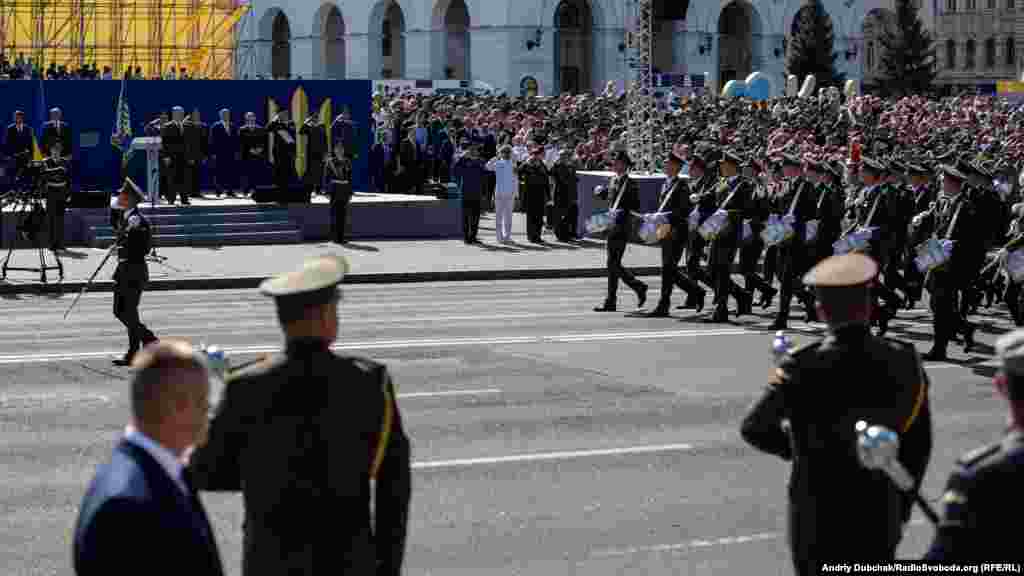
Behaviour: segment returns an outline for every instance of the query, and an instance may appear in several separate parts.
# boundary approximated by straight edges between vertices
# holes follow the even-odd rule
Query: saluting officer
[[[1008,513],[1017,508],[1013,503],[1024,479],[1024,331],[1017,330],[1000,338],[996,343],[996,351],[1002,363],[1001,369],[995,379],[996,388],[1010,405],[1010,426],[999,442],[971,451],[958,460],[956,468],[949,478],[943,498],[944,509],[935,538],[925,560],[935,562],[965,561],[992,562],[1020,560],[1019,534],[1005,525]]]
[[[662,269],[661,276],[661,294],[657,307],[646,315],[650,317],[668,317],[673,287],[677,285],[702,307],[706,294],[700,286],[679,269],[678,265],[687,241],[687,217],[691,208],[689,197],[690,193],[686,179],[680,177],[681,168],[684,163],[681,147],[677,145],[669,154],[665,167],[667,178],[660,195],[659,202],[661,212],[670,212],[668,234],[660,240]]]
[[[276,299],[278,317],[286,337],[285,351],[241,368],[229,375],[206,440],[192,453],[190,465],[194,486],[203,491],[243,491],[245,506],[243,576],[265,574],[312,575],[322,573],[400,575],[403,560],[411,486],[410,450],[389,372],[384,365],[364,358],[336,355],[329,349],[339,335],[338,306],[342,294],[338,288],[350,266],[341,255],[308,259],[300,270],[264,281],[260,292]],[[371,480],[375,480],[374,519],[370,517]]]
[[[824,259],[803,278],[805,284],[816,288],[818,312],[828,326],[828,334],[823,340],[789,351],[774,370],[767,388],[741,424],[742,438],[757,449],[793,462],[789,486],[789,544],[798,576],[819,574],[822,562],[852,561],[865,562],[892,560],[914,502],[883,474],[863,468],[856,453],[856,422],[862,420],[888,427],[901,435],[900,460],[919,487],[930,457],[932,437],[928,392],[929,382],[913,345],[870,334],[871,302],[869,286],[878,274],[878,264],[863,254],[848,254]]]
[[[118,264],[113,277],[115,283],[113,314],[128,329],[129,347],[124,357],[113,361],[116,366],[129,366],[141,346],[145,346],[157,340],[156,336],[141,322],[138,309],[142,293],[149,279],[148,268],[145,258],[150,252],[152,245],[152,238],[149,222],[138,209],[138,205],[143,201],[143,194],[130,178],[126,178],[119,192],[118,205],[123,211],[122,224],[118,232]]]

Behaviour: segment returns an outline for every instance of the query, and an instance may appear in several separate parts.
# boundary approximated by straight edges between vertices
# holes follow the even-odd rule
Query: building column
[[[687,24],[685,20],[677,20],[672,22],[673,31],[672,38],[672,49],[673,59],[672,74],[684,74],[688,73],[688,64],[687,59],[688,53],[687,49],[688,45]]]
[[[293,38],[291,42],[291,61],[290,65],[291,73],[291,77],[294,79],[300,76],[304,79],[309,79],[314,78],[315,71],[313,69],[314,56],[319,49],[319,37],[313,36],[305,36],[307,37]]]
[[[371,72],[370,44],[371,36],[368,34],[349,34],[345,36],[346,56],[346,72],[347,78],[354,79],[372,79]]]
[[[711,34],[711,45],[710,56],[708,66],[710,85],[705,87],[716,97],[720,94],[721,90],[720,65],[720,35],[716,33]]]
[[[435,70],[438,66],[437,48],[440,44],[437,40],[437,32],[429,30],[414,30],[404,32],[404,40],[403,55],[405,62],[405,70],[404,79],[433,79],[437,77]]]

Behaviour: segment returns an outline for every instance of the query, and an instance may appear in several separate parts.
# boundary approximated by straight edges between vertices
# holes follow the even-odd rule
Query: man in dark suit
[[[243,576],[279,574],[298,576],[324,574],[399,576],[403,563],[411,487],[410,446],[395,397],[395,387],[385,366],[366,358],[336,355],[330,348],[338,336],[339,286],[349,266],[342,256],[325,256],[308,260],[300,270],[264,281],[260,292],[275,299],[286,342],[283,352],[239,368],[229,375],[206,442],[198,447],[190,460],[193,477],[199,490],[243,492],[245,506]],[[371,491],[375,496],[371,520]]]
[[[185,125],[186,158],[187,166],[187,188],[191,196],[200,196],[200,187],[202,171],[202,167],[208,156],[208,148],[210,136],[208,126],[201,119],[199,109],[194,109]]]
[[[69,158],[72,154],[72,134],[71,129],[68,123],[62,120],[62,111],[55,107],[49,111],[50,120],[44,123],[43,127],[42,140],[40,144],[42,150],[47,151],[53,150],[53,143],[60,140],[62,153]]]
[[[6,153],[13,161],[12,181],[20,175],[31,159],[33,134],[32,128],[26,125],[24,119],[24,112],[19,110],[14,113],[14,122],[7,127],[5,142]]]
[[[252,194],[255,190],[254,181],[263,174],[267,157],[266,151],[267,147],[266,129],[256,123],[256,114],[248,111],[245,116],[246,120],[245,125],[239,129],[239,138],[241,165],[241,178],[240,187],[243,195]]]
[[[168,188],[164,193],[168,202],[174,204],[180,195],[182,205],[189,205],[189,202],[186,159],[185,122],[184,108],[176,105],[172,110],[172,119],[161,127],[161,148],[160,155],[163,161],[162,171],[166,171]]]
[[[221,196],[226,192],[228,196],[234,196],[234,190],[237,184],[235,170],[236,160],[239,154],[239,134],[236,126],[232,125],[229,108],[220,110],[220,120],[213,125],[210,132],[210,144],[209,148],[213,161],[215,186],[217,197]]]
[[[127,558],[148,558],[158,562],[160,573],[222,576],[223,568],[211,526],[202,504],[191,484],[182,462],[188,450],[202,438],[206,427],[210,385],[204,361],[187,343],[166,341],[152,346],[139,354],[131,387],[132,423],[115,448],[111,460],[99,468],[84,497],[74,532],[73,563],[76,576],[102,576],[125,573]]]

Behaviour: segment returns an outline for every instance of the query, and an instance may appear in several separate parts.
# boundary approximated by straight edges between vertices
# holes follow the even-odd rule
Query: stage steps
[[[278,244],[299,243],[303,241],[301,226],[290,218],[288,209],[277,205],[243,205],[219,206],[162,206],[142,209],[154,230],[154,246],[212,246]],[[114,240],[114,233],[109,221],[109,215],[97,213],[84,218],[90,245],[99,248],[109,247]]]

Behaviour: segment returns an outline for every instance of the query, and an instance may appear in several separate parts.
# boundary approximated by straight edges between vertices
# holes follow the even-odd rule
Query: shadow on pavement
[[[506,246],[494,244],[489,244],[481,242],[477,244],[477,245],[484,250],[492,252],[520,253],[520,250],[511,246]]]
[[[380,249],[374,246],[362,244],[358,244],[347,242],[341,246],[348,249],[360,251],[371,252],[380,252]]]
[[[83,260],[89,258],[89,253],[69,250],[65,250],[59,253],[60,258],[66,258],[74,260]]]
[[[545,244],[525,244],[514,241],[509,245],[515,248],[522,250],[533,251],[543,251],[545,252],[550,250],[549,245]]]

